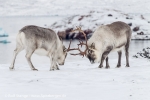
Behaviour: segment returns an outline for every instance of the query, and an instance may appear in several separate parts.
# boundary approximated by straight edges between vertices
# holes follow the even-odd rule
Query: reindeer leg
[[[126,59],[126,67],[130,67],[129,62],[129,50],[128,52],[129,48],[129,43],[127,43],[125,47],[125,51]]]
[[[110,68],[108,61],[108,56],[106,59],[106,68],[105,66],[106,69]]]
[[[31,57],[34,51],[35,50],[30,50],[32,49],[28,50],[27,49],[26,58],[28,63],[31,68],[31,70],[35,70],[38,71],[38,69],[36,69],[33,65],[31,61]]]
[[[103,63],[105,59],[105,57],[104,52],[101,58],[101,61],[99,67],[100,68],[104,67],[103,66]]]
[[[122,51],[118,51],[118,61],[117,68],[120,68],[121,66],[121,61]]]
[[[50,70],[51,71],[55,70],[55,65],[54,67],[55,63],[54,58],[52,53],[52,55],[50,54],[49,53],[50,63],[51,63]]]
[[[18,55],[19,52],[23,50],[24,49],[20,46],[21,47],[17,47],[14,51],[13,60],[9,68],[10,69],[14,69],[15,60],[17,55]]]
[[[55,54],[57,52],[53,51],[55,52],[51,53],[48,55],[50,59],[51,66],[50,67],[50,71],[59,70],[58,66],[55,59],[56,59]]]
[[[103,67],[103,63],[105,59],[108,55],[112,49],[113,47],[112,46],[108,46],[106,51],[103,53],[101,58],[101,62],[99,66],[99,68],[102,68]],[[109,68],[108,59],[107,57],[106,62],[106,68]]]
[[[55,60],[55,68],[56,70],[60,70],[56,62]]]
[[[102,68],[103,67],[103,63],[105,59],[106,58],[106,68],[109,67],[109,64],[108,64],[108,58],[107,55],[109,54],[109,52],[105,52],[102,54],[102,57],[101,57],[101,62],[99,66],[99,68]],[[107,57],[107,58],[106,58]]]

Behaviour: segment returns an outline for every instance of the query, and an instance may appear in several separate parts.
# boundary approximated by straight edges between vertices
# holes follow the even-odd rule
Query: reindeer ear
[[[91,48],[94,49],[95,49],[95,45],[94,41],[91,45]]]
[[[60,41],[63,43],[63,40],[61,36],[59,36]]]
[[[63,47],[63,51],[66,52],[67,50],[64,45]]]

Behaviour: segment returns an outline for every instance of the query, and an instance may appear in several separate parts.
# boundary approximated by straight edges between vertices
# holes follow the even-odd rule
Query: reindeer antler
[[[68,53],[70,51],[73,50],[75,49],[70,49],[71,41],[73,40],[70,40],[69,46],[67,50]]]
[[[82,55],[84,57],[86,54],[87,49],[88,51],[87,39],[86,35],[82,29],[81,31],[81,27],[77,27],[76,25],[76,29],[71,32],[73,32],[78,31],[82,33],[84,35],[86,43],[85,43],[81,40],[79,38],[79,44],[77,44],[78,46],[78,48],[70,49],[71,40],[69,46],[67,50],[68,51],[74,50],[78,50],[80,52],[76,54],[72,54],[71,52],[71,55]],[[84,44],[86,47],[85,51],[81,51],[79,47],[81,44],[81,48]]]

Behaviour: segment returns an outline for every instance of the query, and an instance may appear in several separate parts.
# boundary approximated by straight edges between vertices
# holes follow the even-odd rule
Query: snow
[[[13,0],[13,3],[12,0],[0,0],[0,16],[27,16],[32,15],[30,16],[45,15],[72,15],[87,12],[90,10],[95,10],[103,8],[109,9],[113,9],[120,10],[126,13],[145,13],[149,13],[150,9],[149,5],[150,3],[150,1],[148,0],[123,0],[125,1],[119,0],[62,0],[64,1],[60,0]]]
[[[131,29],[132,29],[137,26],[140,26],[140,30],[136,32],[133,32],[132,37],[132,39],[145,39],[150,39],[149,35],[148,38],[145,38],[145,36],[137,36],[137,33],[142,32],[144,32],[144,34],[150,34],[149,31],[150,23],[150,12],[149,14],[150,9],[149,4],[150,6],[150,1],[148,0],[124,0],[126,1],[118,0],[81,0],[83,1],[75,0],[25,0],[13,0],[13,3],[11,0],[3,1],[5,0],[0,0],[0,16],[28,16],[45,16],[56,17],[58,16],[65,17],[64,19],[60,21],[56,21],[54,26],[63,26],[56,29],[55,27],[51,27],[54,24],[48,24],[52,29],[59,31],[63,30],[63,32],[66,28],[73,27],[81,25],[82,27],[86,29],[88,28],[94,30],[99,26],[102,24],[109,24],[115,21],[122,21],[128,23],[132,23]],[[83,20],[79,21],[77,20],[84,15],[89,15],[88,17],[84,17]],[[108,13],[113,15],[112,17],[108,17]],[[143,19],[141,18],[141,14],[145,18]],[[126,17],[132,18],[130,19],[126,19]],[[71,22],[70,24],[68,23]]]
[[[1,89],[0,94],[0,98],[3,100],[18,100],[26,98],[26,99],[39,100],[43,99],[46,100],[53,100],[57,99],[66,100],[100,100],[98,99],[107,100],[149,100],[150,86],[149,87],[150,77],[149,62],[142,59],[141,60],[137,59],[130,58],[130,62],[131,66],[130,68],[125,68],[125,60],[123,57],[123,63],[121,68],[115,68],[118,59],[111,59],[110,61],[111,69],[101,69],[97,68],[98,64],[91,65],[87,59],[82,59],[79,57],[73,57],[76,58],[81,59],[75,62],[73,58],[72,60],[70,55],[66,60],[66,64],[61,67],[59,71],[48,71],[49,67],[49,63],[41,64],[34,64],[40,71],[31,71],[27,64],[16,64],[14,71],[8,71],[9,64],[0,64],[0,74],[1,72],[0,80],[0,85]],[[22,96],[24,97],[19,97],[19,95]]]
[[[99,27],[99,26],[104,25],[110,24],[116,21],[121,21],[126,23],[128,24],[132,23],[131,30],[133,30],[133,28],[137,27],[141,28],[137,31],[132,31],[132,39],[150,39],[150,23],[148,23],[149,19],[144,17],[143,15],[129,14],[122,12],[118,10],[112,9],[100,9],[96,11],[90,11],[84,14],[74,15],[70,17],[65,18],[60,21],[58,21],[54,22],[51,26],[50,24],[49,27],[55,30],[59,31],[63,31],[69,28],[75,28],[77,26],[81,26],[83,30],[84,29],[90,29],[94,31]],[[144,36],[142,35],[138,35],[136,34],[141,32],[145,33],[144,34]],[[113,16],[108,16],[110,14]],[[143,16],[144,18],[144,19],[142,18]]]
[[[130,67],[128,68],[125,67],[125,57],[123,54],[122,61],[122,68],[116,68],[117,62],[117,52],[111,54],[109,59],[110,69],[98,68],[98,64],[90,64],[87,58],[83,58],[80,56],[72,56],[68,54],[64,66],[60,66],[60,71],[49,71],[50,67],[49,58],[41,56],[33,55],[32,59],[33,65],[40,71],[31,71],[29,66],[25,58],[25,51],[21,52],[17,57],[15,65],[15,70],[11,71],[9,69],[11,59],[7,59],[13,54],[12,52],[15,47],[15,36],[18,30],[24,26],[32,23],[33,24],[44,27],[51,27],[52,23],[50,22],[55,22],[52,17],[55,17],[57,21],[56,25],[61,25],[61,28],[53,28],[56,32],[59,30],[64,30],[65,28],[74,27],[81,24],[83,29],[87,28],[91,28],[96,29],[97,25],[106,24],[116,21],[122,21],[133,24],[131,28],[132,29],[136,26],[140,26],[140,31],[137,32],[143,31],[149,37],[150,27],[150,23],[147,22],[150,20],[149,14],[150,8],[149,9],[150,1],[148,0],[106,0],[41,0],[12,0],[0,0],[0,20],[0,25],[5,31],[9,33],[12,43],[6,45],[0,44],[1,50],[0,55],[1,53],[0,76],[0,100],[20,100],[24,99],[33,100],[95,100],[150,100],[150,66],[150,61],[145,59],[140,58],[136,59],[131,56],[135,55],[140,48],[149,46],[149,41],[140,43],[136,43],[137,41],[132,41],[134,42],[131,47],[130,52]],[[138,37],[134,31],[131,39],[143,39],[145,35]],[[90,14],[91,16],[83,18],[83,20],[79,21],[77,20],[83,15],[89,15]],[[69,19],[73,22],[70,24],[66,24],[69,20]],[[107,14],[112,14],[112,17],[108,17]],[[145,19],[141,19],[141,15],[143,15]],[[133,19],[126,19],[127,16]],[[3,60],[2,56],[7,56]],[[28,16],[23,18],[19,16]],[[16,18],[17,19],[12,19],[12,16]],[[67,47],[68,43],[64,42]],[[47,17],[39,17],[41,16],[49,16]],[[72,45],[75,46],[76,42]],[[59,19],[61,16],[62,20]],[[35,17],[32,16],[39,16]]]

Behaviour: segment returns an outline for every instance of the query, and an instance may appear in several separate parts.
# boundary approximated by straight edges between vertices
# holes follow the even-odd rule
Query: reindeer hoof
[[[55,70],[60,70],[57,66],[57,69]]]
[[[104,66],[98,66],[98,68],[102,68]]]
[[[38,71],[38,69],[31,69],[34,71]]]
[[[124,66],[127,67],[131,67],[129,66]]]
[[[110,67],[111,66],[106,66],[105,69],[109,69]]]
[[[122,66],[118,65],[117,64],[116,68],[120,68]]]
[[[54,69],[50,69],[50,71],[54,71]]]
[[[9,71],[10,69],[11,71],[16,69],[12,68],[14,67],[9,67]]]

